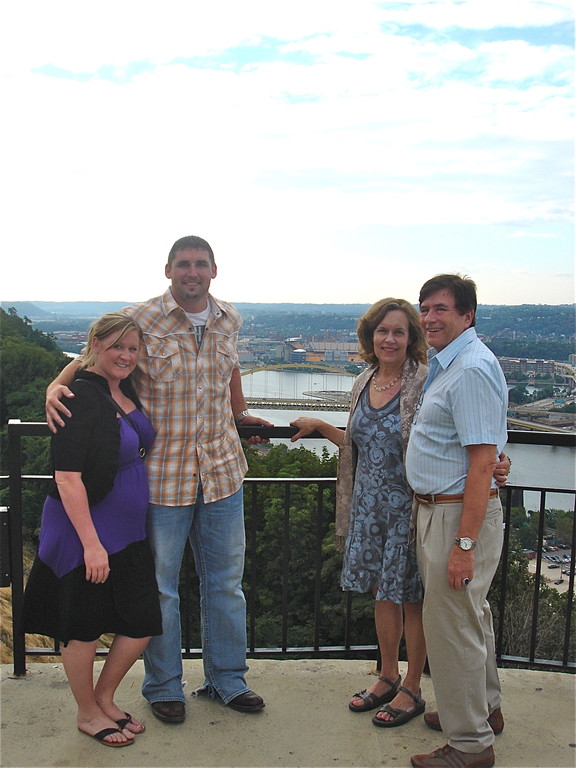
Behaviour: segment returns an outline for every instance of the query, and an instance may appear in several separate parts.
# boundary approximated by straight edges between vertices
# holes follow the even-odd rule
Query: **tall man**
[[[417,556],[424,587],[423,621],[430,667],[438,711],[426,714],[425,720],[431,728],[444,731],[449,743],[432,753],[412,756],[414,768],[487,768],[494,764],[493,736],[503,728],[500,687],[497,672],[491,611],[486,597],[499,561],[503,539],[503,515],[493,475],[497,457],[507,441],[507,385],[497,359],[478,338],[475,330],[476,286],[470,279],[444,274],[426,281],[419,294],[421,324],[431,347],[430,371],[411,432],[407,454],[407,476],[417,503]]]
[[[175,241],[164,270],[171,284],[163,295],[125,309],[142,327],[146,352],[141,355],[135,384],[144,408],[156,431],[155,443],[147,459],[150,490],[148,533],[154,554],[162,611],[163,634],[150,643],[144,654],[145,676],[142,690],[159,720],[175,724],[185,720],[185,698],[182,685],[181,635],[178,586],[180,568],[186,541],[190,540],[200,584],[201,627],[205,681],[200,691],[221,699],[223,703],[243,713],[262,710],[265,701],[246,685],[246,604],[241,584],[245,549],[242,484],[247,467],[235,424],[273,426],[247,413],[238,364],[237,341],[242,319],[233,305],[215,299],[208,291],[217,271],[212,247],[200,237],[188,236]],[[48,389],[47,416],[49,426],[62,421],[57,411],[67,412],[59,397],[72,394],[65,387],[75,376],[75,363],[68,365]]]

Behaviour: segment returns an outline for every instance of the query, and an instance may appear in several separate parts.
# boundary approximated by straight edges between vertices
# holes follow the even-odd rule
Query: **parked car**
[[[554,581],[555,586],[556,585],[559,585],[564,583],[564,580],[562,579],[558,579]]]
[[[548,566],[549,569],[556,569],[560,567],[559,564],[555,563],[550,563]]]

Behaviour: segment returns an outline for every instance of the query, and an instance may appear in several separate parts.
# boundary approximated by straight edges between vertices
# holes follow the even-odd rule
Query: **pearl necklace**
[[[385,391],[391,388],[395,384],[402,378],[402,370],[398,375],[385,386],[378,386],[376,383],[375,378],[372,379],[372,384],[374,389],[379,392]]]

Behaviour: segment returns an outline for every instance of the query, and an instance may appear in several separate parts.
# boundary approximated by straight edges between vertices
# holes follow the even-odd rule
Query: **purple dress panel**
[[[34,561],[27,583],[23,602],[22,623],[25,632],[41,634],[58,639],[66,645],[70,640],[93,641],[104,634],[112,633],[133,637],[147,637],[161,634],[162,628],[158,591],[152,554],[146,532],[148,485],[144,461],[139,452],[139,436],[147,450],[153,442],[154,433],[148,420],[137,410],[129,414],[138,434],[126,418],[119,419],[119,450],[117,471],[111,491],[89,509],[99,537],[108,553],[110,572],[105,582],[93,583],[87,580],[82,546],[61,501],[49,496],[43,510],[39,552]]]
[[[100,540],[109,555],[124,550],[129,544],[146,539],[146,518],[148,503],[148,485],[144,461],[139,454],[139,436],[127,420],[123,416],[120,420],[120,446],[117,472],[112,491],[101,501],[91,507],[91,515]],[[83,548],[76,532],[70,521],[61,501],[48,495],[43,508],[38,555],[43,562],[50,567],[59,578],[84,562]],[[153,442],[154,434],[150,421],[137,409],[129,415],[140,432],[147,451]]]

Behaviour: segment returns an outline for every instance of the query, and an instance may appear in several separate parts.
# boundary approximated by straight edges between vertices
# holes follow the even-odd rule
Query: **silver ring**
[[[463,583],[466,587],[470,582],[470,579],[467,577],[463,579]]]

